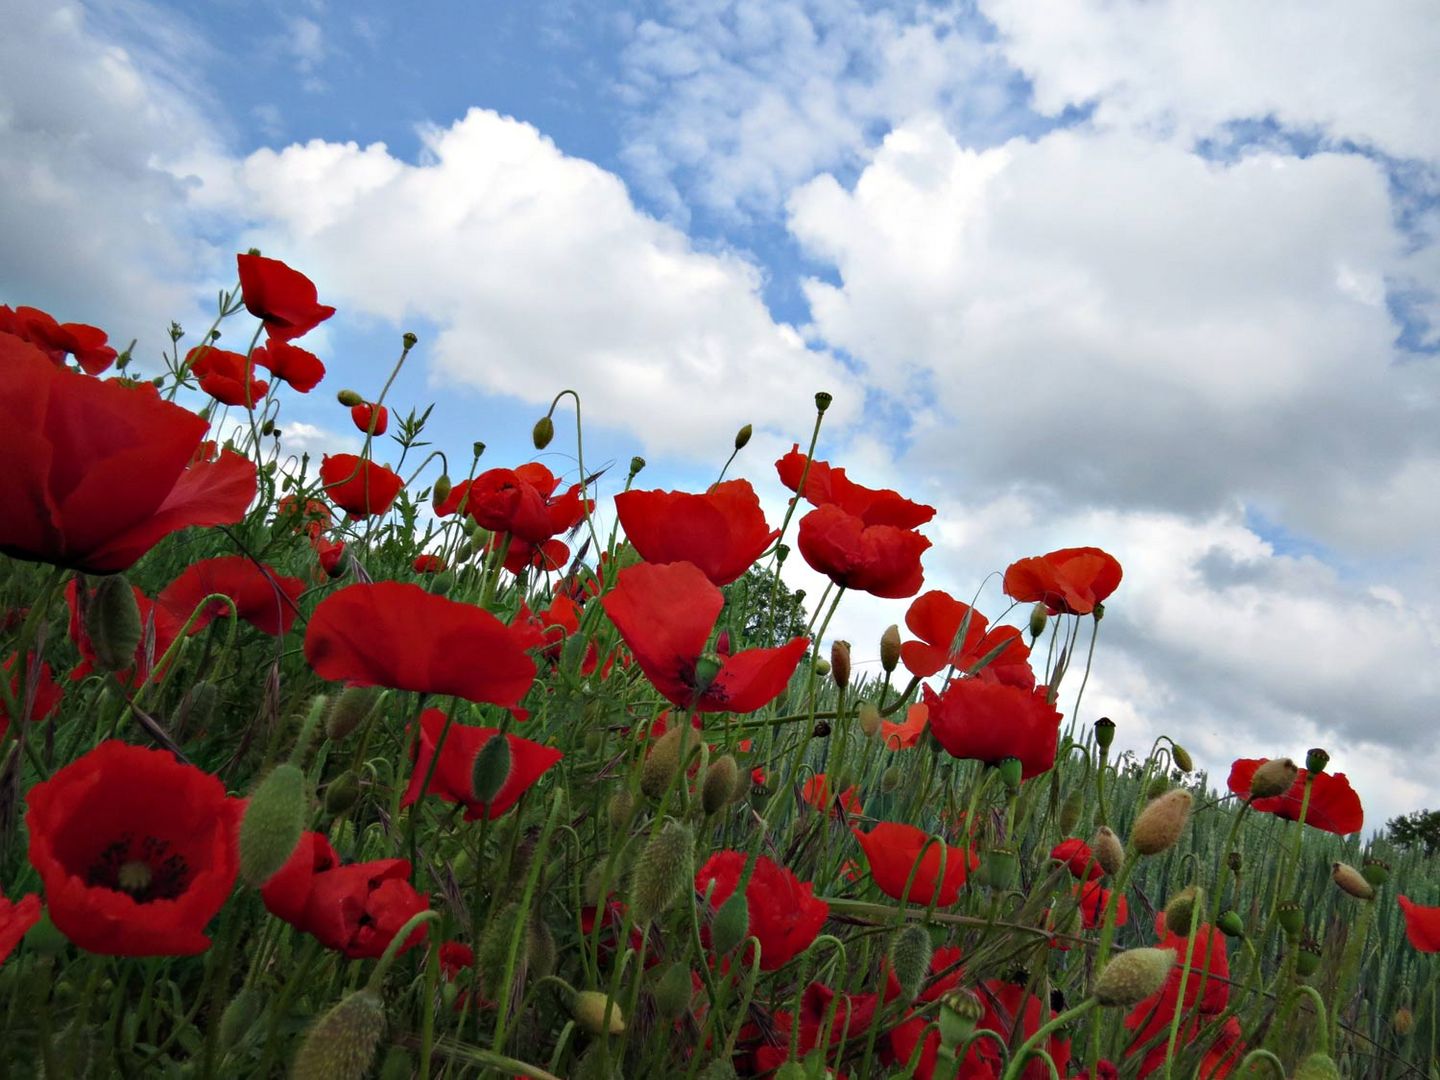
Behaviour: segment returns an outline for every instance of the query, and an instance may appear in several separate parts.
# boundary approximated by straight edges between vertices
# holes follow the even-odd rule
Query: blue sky
[[[1112,715],[1129,746],[1172,732],[1215,772],[1235,756],[1294,755],[1324,743],[1371,801],[1371,821],[1440,800],[1440,750],[1424,748],[1440,702],[1440,564],[1432,540],[1440,526],[1440,137],[1430,113],[1440,89],[1440,28],[1424,0],[1183,4],[1175,0],[933,3],[842,0],[656,0],[645,3],[164,3],[157,0],[19,0],[0,52],[0,298],[102,325],[152,358],[170,318],[203,326],[206,298],[233,280],[233,252],[254,244],[308,272],[340,314],[306,340],[332,372],[317,393],[285,401],[286,449],[316,455],[355,444],[335,389],[377,390],[407,329],[422,341],[390,399],[401,408],[436,401],[431,438],[460,458],[481,438],[489,465],[530,458],[529,429],[556,390],[573,385],[586,400],[586,464],[618,487],[633,453],[651,462],[641,483],[695,488],[711,480],[741,423],[757,431],[739,466],[777,514],[782,501],[769,462],[808,433],[815,389],[836,394],[821,452],[868,484],[893,487],[938,506],[926,583],[964,596],[1016,556],[1099,543],[1126,565],[1081,716]],[[905,605],[855,598],[839,617],[860,658]],[[565,422],[545,462],[573,470]]]

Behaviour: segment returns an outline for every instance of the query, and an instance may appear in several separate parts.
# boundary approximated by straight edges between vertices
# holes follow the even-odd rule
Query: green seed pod
[[[486,741],[476,755],[472,768],[471,780],[473,797],[479,802],[488,804],[494,799],[510,776],[512,765],[512,756],[508,737],[501,734],[494,734]]]
[[[1012,795],[1018,792],[1023,778],[1023,764],[1018,757],[1008,757],[1001,760],[996,767],[1007,790]]]
[[[725,754],[711,763],[706,772],[701,791],[701,804],[707,816],[716,813],[729,803],[734,796],[740,770],[734,756]]]
[[[1298,777],[1298,766],[1289,758],[1267,759],[1258,767],[1253,775],[1250,788],[1250,796],[1255,799],[1278,796],[1290,790]]]
[[[1319,942],[1312,938],[1306,937],[1300,942],[1296,957],[1296,974],[1302,978],[1307,978],[1314,974],[1320,966],[1322,955],[1322,950]]]
[[[637,862],[632,878],[631,901],[637,920],[646,922],[662,914],[678,900],[693,883],[692,859],[695,836],[688,825],[673,820],[667,822],[646,846]]]
[[[141,641],[142,629],[138,605],[131,586],[122,574],[116,574],[101,578],[90,599],[84,624],[95,656],[95,666],[106,671],[119,671],[133,665],[136,651]]]
[[[534,447],[538,450],[544,450],[553,439],[555,431],[553,420],[547,415],[538,419],[532,431],[532,440]]]
[[[1130,840],[1136,852],[1142,855],[1154,855],[1169,849],[1178,841],[1188,822],[1194,798],[1188,790],[1174,789],[1154,800],[1138,816],[1131,831]]]
[[[922,926],[911,922],[892,937],[889,953],[890,968],[899,984],[905,1001],[913,1000],[917,996],[929,970],[933,948],[929,932]]]
[[[961,988],[941,996],[938,1022],[941,1045],[947,1050],[953,1051],[970,1040],[978,1023],[985,1014],[985,1008],[975,993],[969,989]]]
[[[1391,868],[1389,864],[1381,860],[1367,857],[1362,864],[1361,872],[1366,881],[1375,888],[1379,888],[1388,882],[1390,876]]]
[[[1328,765],[1330,758],[1329,752],[1322,748],[1312,748],[1307,752],[1305,769],[1311,774],[1323,773]]]
[[[738,946],[744,941],[749,932],[749,915],[748,904],[745,892],[737,888],[734,892],[716,912],[711,926],[711,937],[712,945],[717,954],[726,954]]]
[[[684,734],[683,723],[668,729],[650,748],[641,769],[641,789],[648,797],[659,799],[673,782],[680,769],[681,738]],[[688,746],[693,748],[698,737],[692,732],[688,739]]]
[[[685,1015],[690,1009],[693,996],[694,985],[692,981],[690,968],[683,962],[678,961],[671,964],[661,976],[653,992],[658,1016],[665,1021],[673,1023]]]
[[[572,1003],[572,1015],[581,1028],[593,1035],[619,1035],[625,1032],[625,1024],[620,1005],[601,992],[588,990],[576,993]]]
[[[379,1043],[385,1033],[386,1019],[382,999],[367,988],[350,994],[322,1016],[310,1029],[292,1065],[292,1080],[363,1080],[371,1069]]]
[[[369,716],[380,699],[381,691],[373,687],[347,687],[333,699],[325,720],[327,737],[333,741],[338,741],[348,736]]]
[[[739,429],[735,437],[734,443],[734,447],[737,451],[744,448],[750,440],[753,433],[753,429],[752,425],[747,423]]]
[[[241,877],[251,885],[259,888],[284,865],[299,844],[304,826],[307,798],[305,776],[298,766],[289,761],[275,767],[258,785],[246,806],[239,830],[239,858]]]
[[[1128,1007],[1136,1004],[1160,990],[1174,962],[1174,951],[1154,948],[1138,948],[1129,950],[1114,957],[1101,973],[1095,984],[1094,993],[1101,1005]]]
[[[325,803],[326,811],[333,816],[349,810],[358,801],[360,794],[360,784],[358,774],[353,770],[346,770],[330,782],[326,790]]]
[[[222,1013],[220,1021],[219,1038],[221,1049],[233,1048],[255,1025],[265,1003],[265,995],[257,988],[252,986],[242,988],[230,1001]]]
[[[1194,886],[1189,886],[1172,896],[1165,906],[1164,914],[1167,930],[1174,935],[1186,937],[1192,932],[1197,920],[1196,903],[1197,891]]]
[[[822,414],[827,411],[833,400],[833,395],[825,391],[820,391],[815,394],[815,402],[817,411]]]
[[[634,816],[636,807],[634,797],[628,789],[620,788],[612,795],[607,804],[607,816],[611,827],[613,831],[621,832],[627,829]]]
[[[1171,747],[1173,764],[1183,773],[1189,773],[1193,771],[1194,765],[1191,755],[1183,746],[1172,742]]]
[[[1102,717],[1095,722],[1094,727],[1095,740],[1102,752],[1108,751],[1114,740],[1116,725],[1109,717]],[[1059,666],[1063,668],[1063,663]]]
[[[1304,924],[1303,909],[1297,901],[1283,901],[1277,905],[1277,919],[1281,927],[1288,937],[1292,939],[1298,938]]]
[[[1218,917],[1216,926],[1229,938],[1243,937],[1245,932],[1244,920],[1235,910],[1227,910]]]
[[[642,457],[637,455],[632,457],[629,470],[629,477],[632,479],[641,471],[646,467],[646,460]]]
[[[415,347],[418,341],[418,337],[415,333],[407,331],[402,336],[403,349],[407,353]]]
[[[1059,828],[1062,834],[1067,835],[1073,833],[1079,821],[1083,806],[1083,792],[1078,789],[1071,791],[1062,805],[1058,819]]]

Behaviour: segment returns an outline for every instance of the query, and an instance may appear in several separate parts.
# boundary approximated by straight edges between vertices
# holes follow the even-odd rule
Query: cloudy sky
[[[542,0],[95,2],[8,0],[0,63],[0,299],[104,326],[152,371],[170,319],[200,331],[217,288],[233,283],[234,251],[253,245],[308,272],[340,314],[307,340],[332,372],[321,392],[285,403],[291,450],[319,453],[354,441],[333,389],[377,393],[407,329],[423,339],[391,401],[436,402],[432,436],[461,457],[480,438],[490,465],[530,458],[529,426],[561,387],[585,400],[587,467],[614,463],[602,485],[619,485],[631,454],[645,455],[651,484],[693,488],[709,483],[742,423],[757,431],[740,464],[778,511],[771,461],[809,430],[815,389],[835,394],[820,453],[860,479],[937,505],[926,584],[1003,609],[993,573],[1018,556],[1084,544],[1104,545],[1125,564],[1079,717],[1113,716],[1127,746],[1172,733],[1221,779],[1233,756],[1294,755],[1325,744],[1365,798],[1368,825],[1440,799],[1440,260],[1440,23],[1431,0],[1208,0],[979,0],[960,4],[834,0]],[[856,598],[833,624],[864,659],[905,604]],[[563,433],[543,459],[558,471],[575,468]]]

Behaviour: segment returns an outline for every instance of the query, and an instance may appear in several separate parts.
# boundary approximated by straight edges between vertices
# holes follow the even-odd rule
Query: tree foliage
[[[1397,846],[1407,850],[1416,849],[1422,850],[1427,856],[1440,851],[1440,811],[1424,809],[1387,821],[1389,840]]]

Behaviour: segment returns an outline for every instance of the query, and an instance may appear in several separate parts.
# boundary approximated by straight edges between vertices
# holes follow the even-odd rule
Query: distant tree
[[[773,647],[805,634],[808,618],[803,602],[804,590],[791,591],[783,581],[774,582],[770,573],[751,567],[741,578],[724,588],[726,607],[721,617],[722,625],[740,638],[733,647]]]
[[[1436,854],[1440,849],[1440,811],[1426,810],[1416,810],[1408,815],[1388,820],[1389,840],[1402,849],[1421,849],[1428,856]]]

